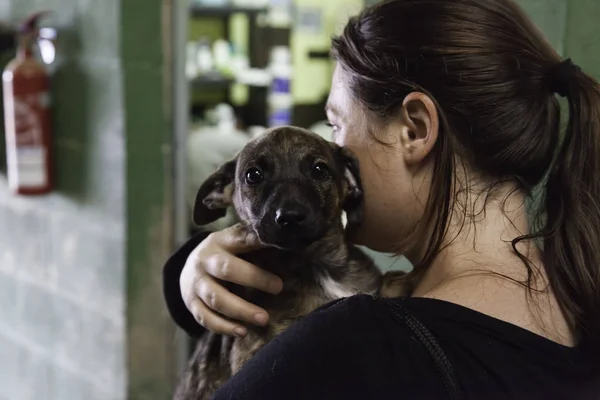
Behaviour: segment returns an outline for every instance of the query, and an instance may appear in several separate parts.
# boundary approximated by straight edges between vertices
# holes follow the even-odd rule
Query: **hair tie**
[[[575,73],[581,71],[580,67],[574,64],[570,58],[568,58],[557,64],[550,72],[550,90],[555,93],[563,97],[568,97],[571,82]]]

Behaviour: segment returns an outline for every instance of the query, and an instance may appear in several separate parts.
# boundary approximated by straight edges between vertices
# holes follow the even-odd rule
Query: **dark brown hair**
[[[433,153],[434,167],[432,190],[426,207],[425,220],[415,230],[413,240],[434,229],[424,255],[415,265],[414,274],[422,273],[439,253],[448,233],[449,218],[455,199],[456,159],[492,183],[513,182],[526,193],[531,194],[534,187],[543,185],[543,200],[536,215],[541,222],[532,234],[513,239],[513,248],[523,259],[530,277],[526,284],[531,285],[532,264],[515,249],[520,240],[538,239],[543,249],[543,261],[553,290],[573,331],[580,339],[600,337],[600,136],[600,90],[596,81],[573,66],[565,63],[517,5],[512,0],[391,0],[367,9],[349,21],[341,36],[333,39],[333,54],[349,76],[353,95],[370,114],[384,120],[392,117],[408,93],[418,91],[429,95],[437,106],[441,123],[439,138]],[[560,135],[560,105],[554,94],[558,86],[567,98],[570,114],[564,138]],[[567,75],[557,73],[558,66],[569,69]]]

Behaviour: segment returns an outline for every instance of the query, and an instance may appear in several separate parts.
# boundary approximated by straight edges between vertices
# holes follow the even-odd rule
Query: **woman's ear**
[[[234,188],[235,173],[237,162],[237,157],[232,160],[224,164],[215,171],[202,185],[197,193],[193,213],[193,222],[200,226],[208,224],[217,220],[225,216],[228,207],[232,205],[232,199]]]
[[[403,126],[400,139],[405,159],[408,164],[419,164],[430,154],[437,140],[439,131],[439,117],[436,105],[428,95],[420,92],[413,92],[405,97],[400,113],[401,121]]]

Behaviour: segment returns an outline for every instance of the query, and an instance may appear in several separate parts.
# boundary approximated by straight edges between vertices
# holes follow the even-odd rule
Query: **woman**
[[[563,61],[511,0],[394,0],[372,7],[349,21],[342,35],[333,40],[333,52],[338,62],[327,109],[336,143],[352,149],[360,161],[365,193],[365,217],[361,226],[353,227],[353,241],[376,250],[404,254],[414,263],[412,297],[391,300],[426,329],[424,336],[415,334],[384,300],[359,295],[320,309],[302,320],[266,347],[220,390],[216,399],[375,399],[467,397],[479,398],[597,398],[599,394],[597,361],[600,333],[600,86],[569,60]],[[230,294],[216,281],[222,279],[276,294],[283,282],[234,256],[259,245],[230,229],[192,239],[165,266],[165,295],[175,321],[193,336],[206,329],[234,335],[246,334],[236,320],[263,325],[269,320],[264,311]],[[566,98],[570,114],[564,138],[560,133],[560,109],[555,93]],[[532,205],[539,217],[530,222],[526,200],[538,186],[543,200]],[[435,339],[432,347],[423,346],[422,337]]]

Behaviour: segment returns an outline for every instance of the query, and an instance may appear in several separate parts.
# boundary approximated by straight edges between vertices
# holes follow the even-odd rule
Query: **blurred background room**
[[[40,128],[50,138],[39,145],[50,155],[51,164],[32,163],[41,175],[52,171],[38,192],[19,191],[8,166],[15,142],[6,139],[6,131],[16,124],[9,117],[0,124],[0,400],[169,400],[173,384],[190,351],[189,339],[171,323],[162,298],[161,269],[168,256],[199,228],[192,226],[190,216],[196,189],[213,170],[269,127],[291,124],[309,128],[328,138],[332,137],[323,112],[334,64],[328,55],[331,38],[353,14],[376,0],[0,0],[0,66],[3,70],[4,91],[0,103],[16,104],[6,84],[17,77],[9,63],[29,37],[33,58],[43,69],[48,85],[46,114],[48,126]],[[600,7],[596,0],[518,0],[557,50],[600,78]],[[370,252],[383,270],[411,268],[406,260]],[[232,212],[209,228],[217,229],[236,223]],[[44,12],[33,26],[22,23],[35,13]]]

